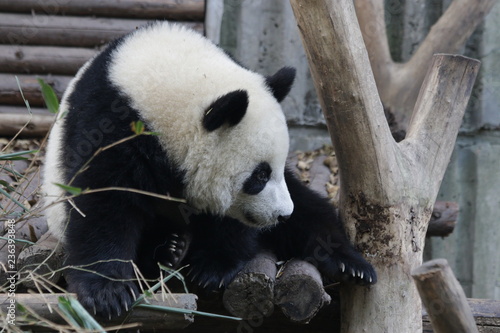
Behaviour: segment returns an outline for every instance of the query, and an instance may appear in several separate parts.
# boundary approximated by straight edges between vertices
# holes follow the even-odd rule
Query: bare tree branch
[[[454,0],[441,17],[434,25],[415,53],[406,64],[394,63],[390,55],[387,39],[384,14],[384,0],[355,0],[357,15],[360,22],[360,26],[369,55],[375,78],[383,104],[394,116],[399,128],[406,129],[429,64],[433,55],[437,53],[455,53],[459,52],[473,32],[496,3],[496,0]]]

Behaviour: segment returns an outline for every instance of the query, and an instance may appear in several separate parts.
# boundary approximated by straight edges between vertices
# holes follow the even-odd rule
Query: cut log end
[[[233,315],[246,319],[251,319],[257,317],[268,317],[273,313],[274,307],[274,287],[276,272],[276,260],[275,256],[269,253],[262,253],[249,262],[246,266],[227,287],[223,295],[223,303],[225,308]]]
[[[307,262],[298,260],[291,260],[286,264],[281,273],[275,287],[275,303],[279,306],[286,317],[295,322],[307,324],[323,306],[330,303],[331,298],[324,290],[320,274],[316,268],[311,264]]]
[[[262,273],[250,273],[240,273],[224,292],[223,299],[224,306],[233,315],[246,319],[251,319],[255,317],[268,317],[273,313],[274,307],[273,301],[274,279],[266,274]]]

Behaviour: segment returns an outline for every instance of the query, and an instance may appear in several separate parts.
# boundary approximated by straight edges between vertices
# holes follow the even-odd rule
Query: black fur
[[[365,261],[349,242],[342,224],[335,210],[327,200],[308,188],[289,171],[285,169],[285,178],[294,206],[294,210],[291,216],[286,222],[282,223],[271,229],[264,231],[261,236],[263,246],[276,254],[279,260],[287,260],[291,258],[299,258],[310,262],[317,266],[320,271],[325,277],[335,280],[349,280],[361,284],[371,284],[377,281],[376,273],[371,265]],[[362,271],[363,277],[359,276]]]
[[[215,102],[213,102],[205,112],[203,123],[204,128],[209,132],[217,129],[225,123],[226,123],[230,126],[234,126],[238,124],[246,113],[249,101],[247,92],[243,90],[236,90],[218,98]]]
[[[104,317],[121,315],[139,293],[134,281],[132,260],[147,277],[157,277],[159,272],[157,261],[168,266],[190,265],[189,279],[208,290],[215,290],[229,283],[240,269],[260,250],[266,248],[276,253],[280,259],[301,258],[313,262],[327,278],[347,279],[366,284],[376,282],[376,275],[373,269],[351,245],[333,208],[327,201],[308,189],[287,170],[285,177],[295,208],[289,220],[265,231],[250,228],[231,218],[199,213],[184,205],[129,192],[111,191],[79,196],[74,199],[76,205],[86,218],[68,204],[69,222],[66,230],[68,258],[68,264],[76,266],[86,265],[85,270],[97,271],[99,275],[74,268],[67,273],[69,290],[78,294],[78,298],[86,308]],[[119,39],[97,57],[76,85],[69,99],[71,108],[65,118],[61,167],[67,183],[79,188],[127,187],[177,197],[181,196],[185,181],[182,173],[173,166],[166,151],[162,149],[156,136],[140,136],[117,145],[95,156],[88,165],[85,164],[99,148],[116,142],[131,135],[130,123],[139,120],[138,112],[130,107],[128,101],[108,80],[106,74],[111,52],[119,43]],[[228,103],[216,102],[212,111],[203,120],[204,127],[210,132],[225,123],[235,126],[244,115],[248,98],[246,92],[236,91]],[[291,68],[279,72],[267,81],[277,99],[282,100],[288,91],[293,80]],[[237,111],[237,115],[231,115],[226,109],[234,99]]]
[[[262,162],[256,167],[249,178],[244,182],[243,187],[243,192],[250,195],[255,195],[261,192],[265,187],[270,177],[272,171],[270,165],[266,162]]]
[[[274,97],[280,102],[287,96],[290,91],[295,78],[296,71],[295,68],[289,67],[284,67],[277,71],[274,75],[266,77],[266,83],[271,90]]]

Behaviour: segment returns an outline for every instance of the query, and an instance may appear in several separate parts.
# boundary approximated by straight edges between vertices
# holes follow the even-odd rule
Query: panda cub
[[[188,278],[206,290],[216,290],[224,287],[261,250],[271,250],[281,260],[300,258],[312,261],[326,278],[349,280],[362,284],[376,283],[376,273],[349,242],[334,208],[323,198],[303,185],[285,166],[289,145],[286,120],[279,104],[289,92],[295,76],[295,69],[285,67],[270,77],[264,77],[237,64],[226,54],[201,35],[176,25],[158,22],[139,29],[109,44],[106,49],[85,64],[70,84],[62,99],[59,116],[50,135],[47,151],[44,186],[47,197],[47,217],[51,232],[64,241],[68,256],[67,264],[86,268],[69,270],[66,275],[69,291],[74,292],[85,307],[103,317],[118,316],[128,309],[138,293],[132,260],[146,277],[159,277],[158,263],[171,267],[189,264]],[[132,189],[185,199],[187,204],[165,200],[136,191],[110,190],[81,195],[70,202],[55,203],[65,192],[57,183],[87,189],[115,188]],[[131,123],[141,121],[156,135],[142,135],[118,142],[132,135]]]

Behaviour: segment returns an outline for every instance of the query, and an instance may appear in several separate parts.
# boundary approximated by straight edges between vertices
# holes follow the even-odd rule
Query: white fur
[[[64,184],[65,182],[63,175],[62,165],[61,167],[62,138],[65,120],[64,115],[69,111],[68,98],[73,91],[76,83],[88,67],[93,60],[93,58],[85,64],[80,69],[68,86],[61,101],[56,120],[51,130],[47,146],[44,169],[44,181],[42,190],[45,196],[44,200],[45,206],[45,212],[49,229],[51,233],[59,239],[63,240],[65,228],[68,218],[68,216],[63,203],[56,203],[65,195],[65,191],[60,187],[54,184]]]
[[[275,224],[277,215],[290,215],[293,207],[283,176],[285,162],[289,147],[287,126],[284,115],[279,104],[269,91],[262,76],[243,68],[232,61],[225,53],[199,34],[179,26],[162,23],[136,32],[115,50],[110,70],[110,76],[113,83],[131,99],[133,107],[140,111],[142,116],[154,131],[161,133],[159,137],[162,145],[178,166],[186,172],[187,182],[186,197],[194,207],[217,214],[229,214],[241,219],[241,214],[236,213],[246,205],[260,220],[261,225]],[[246,113],[239,125],[219,129],[209,133],[202,127],[202,118],[207,108],[216,98],[238,89],[247,90],[249,97],[249,105]],[[273,169],[272,178],[265,190],[257,196],[242,198],[240,194],[243,182],[251,173],[256,165],[266,160]]]

